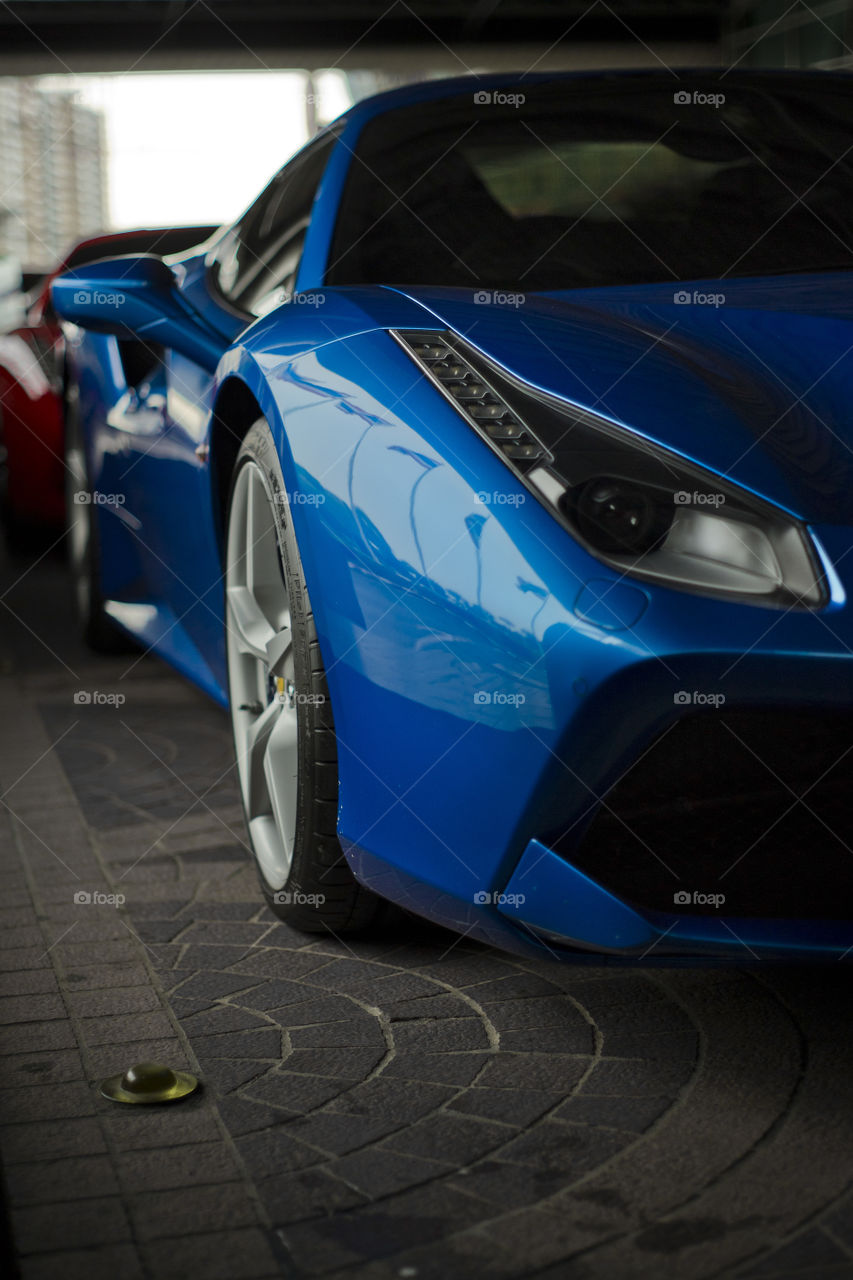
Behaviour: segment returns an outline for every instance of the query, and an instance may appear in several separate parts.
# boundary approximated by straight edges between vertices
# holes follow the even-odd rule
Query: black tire
[[[335,727],[328,687],[289,506],[278,501],[274,507],[279,559],[290,608],[293,657],[293,680],[297,695],[314,695],[296,698],[298,771],[295,833],[290,871],[284,884],[275,891],[267,881],[255,856],[256,871],[267,903],[276,916],[302,932],[339,934],[362,930],[374,921],[383,902],[358,882],[350,870],[337,837],[338,785],[338,760]],[[270,495],[283,495],[287,491],[269,425],[262,417],[250,428],[234,464],[226,525],[226,548],[231,522],[235,487],[242,468],[254,463],[261,471]],[[231,709],[237,751],[236,709]],[[248,832],[249,819],[241,789]],[[304,897],[320,899],[306,905]]]
[[[79,629],[87,646],[97,653],[119,653],[131,651],[134,647],[127,636],[114,624],[104,610],[104,600],[100,586],[100,549],[97,516],[91,501],[91,488],[85,444],[76,409],[76,397],[70,394],[66,400],[65,429],[65,487],[68,560],[72,578],[75,613]]]
[[[34,552],[42,550],[48,544],[44,530],[33,523],[23,520],[15,513],[9,500],[9,487],[10,481],[7,452],[4,442],[2,405],[0,405],[0,521],[6,551],[13,556],[26,556]]]
[[[54,540],[57,535],[53,530],[48,530],[32,522],[22,520],[6,507],[0,510],[0,520],[2,524],[3,539],[7,552],[14,557],[26,558],[44,551],[50,547],[52,532]]]

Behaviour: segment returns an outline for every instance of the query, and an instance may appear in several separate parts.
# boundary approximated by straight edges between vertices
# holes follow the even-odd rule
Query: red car
[[[79,242],[45,279],[23,325],[0,337],[0,514],[10,549],[25,549],[36,537],[61,530],[65,520],[64,414],[64,345],[61,327],[50,300],[50,285],[54,277],[63,271],[118,254],[151,253],[162,255],[181,252],[204,241],[217,229],[215,225],[133,230],[94,237]]]

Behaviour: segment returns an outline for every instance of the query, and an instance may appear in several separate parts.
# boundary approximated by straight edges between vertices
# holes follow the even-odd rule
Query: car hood
[[[421,288],[401,290],[437,320],[524,381],[620,423],[759,494],[812,523],[853,524],[853,276],[846,272],[576,290],[528,294]]]

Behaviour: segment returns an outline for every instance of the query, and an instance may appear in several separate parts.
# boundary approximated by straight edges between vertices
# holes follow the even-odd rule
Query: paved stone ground
[[[622,1280],[645,1277],[832,1280],[853,1276],[853,1051],[849,967],[664,968],[534,963],[500,954],[400,916],[367,940],[308,940],[279,923],[263,908],[244,846],[225,717],[153,658],[94,660],[72,638],[62,562],[50,557],[32,567],[8,563],[0,596],[0,916],[0,1140],[15,1243],[24,1280],[331,1278],[453,1280],[457,1277]],[[205,1082],[202,1094],[173,1108],[123,1109],[97,1096],[101,1077],[152,1056],[192,1068]],[[124,693],[124,706],[74,704],[80,690]],[[123,907],[74,900],[79,894],[124,894]]]

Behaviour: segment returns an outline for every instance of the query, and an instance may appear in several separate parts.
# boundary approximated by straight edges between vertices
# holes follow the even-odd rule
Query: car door
[[[210,672],[210,691],[225,690],[222,569],[217,537],[218,519],[207,451],[214,384],[210,373],[177,352],[165,351],[160,364],[141,390],[136,427],[129,423],[124,476],[131,482],[145,579],[159,610],[160,648],[180,667],[201,657]],[[211,323],[234,338],[254,319],[290,299],[314,200],[336,137],[327,134],[301,152],[280,171],[239,222],[221,238],[207,262],[189,264],[183,290]]]

